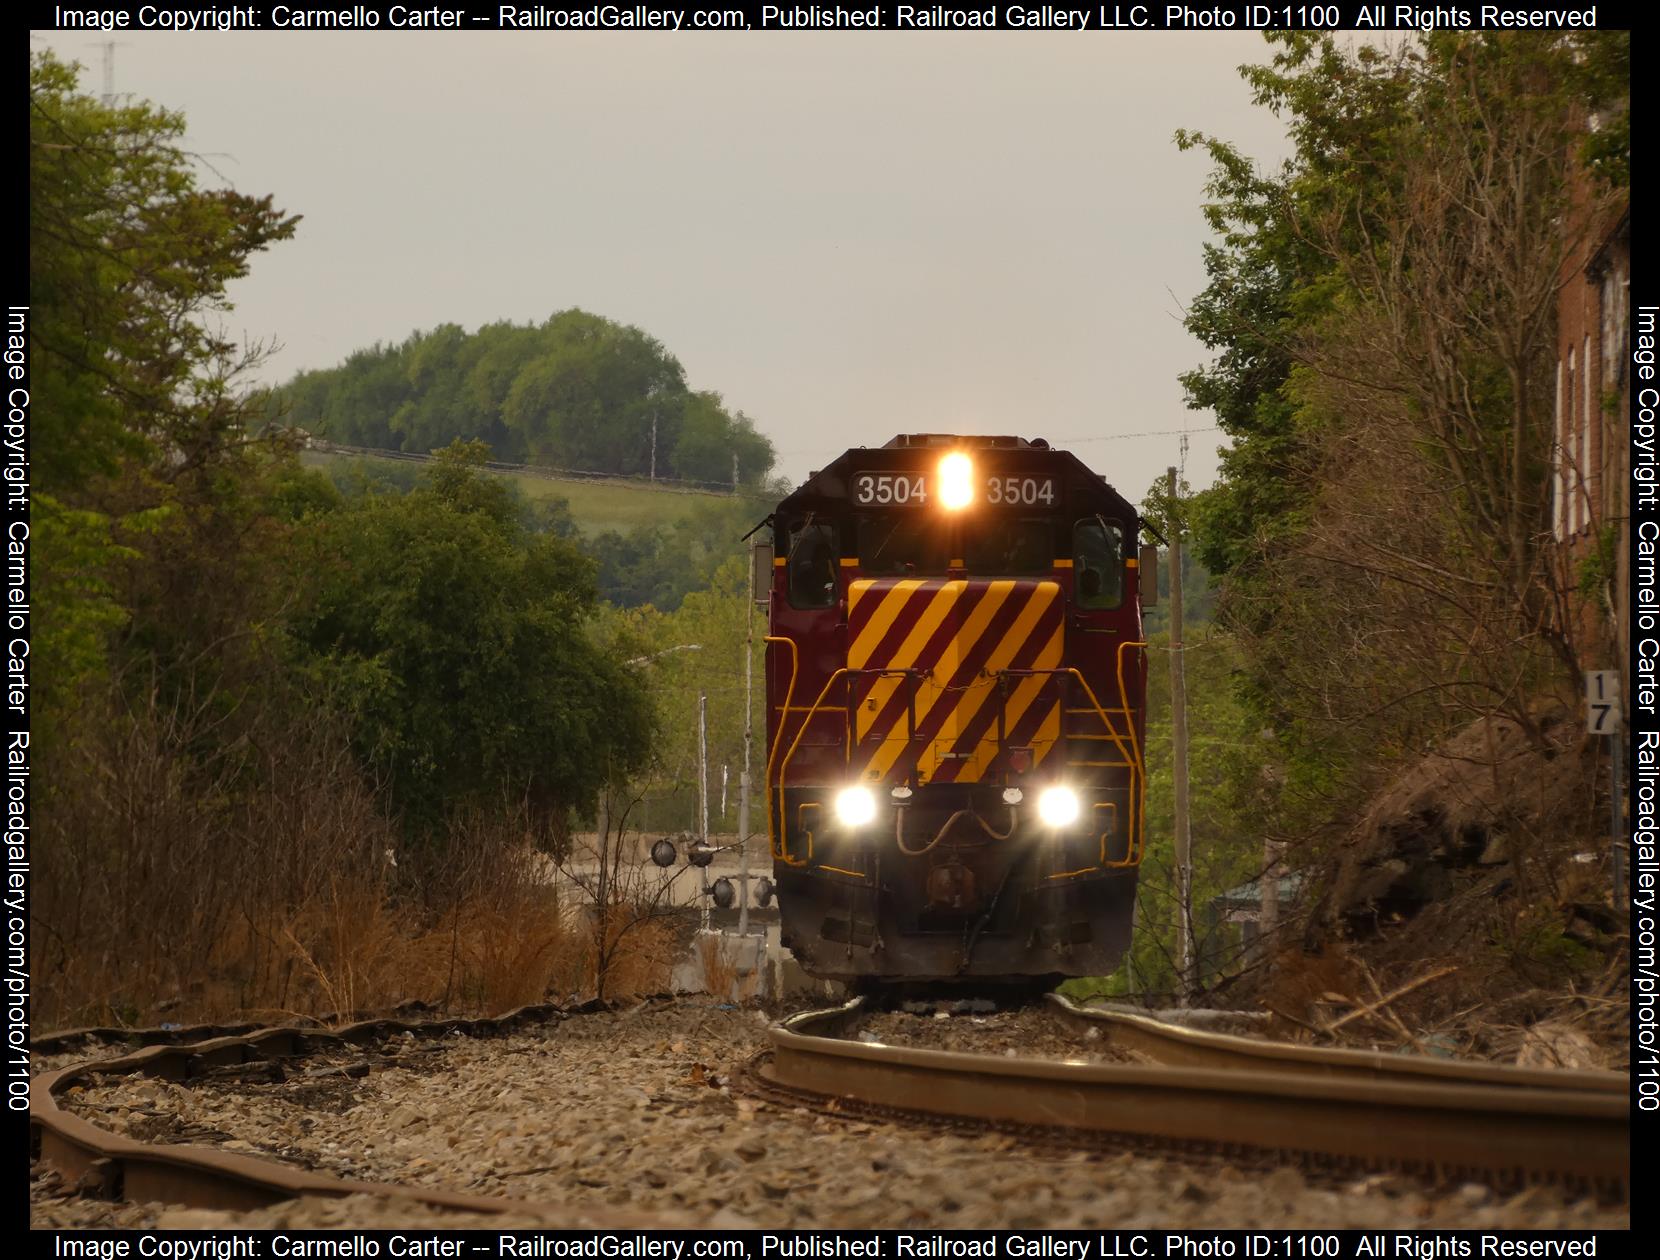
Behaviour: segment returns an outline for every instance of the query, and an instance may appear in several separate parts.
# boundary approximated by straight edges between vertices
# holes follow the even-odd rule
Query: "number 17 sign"
[[[1619,671],[1609,670],[1586,671],[1587,730],[1590,735],[1613,735],[1618,733],[1621,725],[1621,695]]]

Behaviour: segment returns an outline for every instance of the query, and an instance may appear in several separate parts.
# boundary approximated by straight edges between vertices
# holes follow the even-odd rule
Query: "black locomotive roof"
[[[1030,440],[1008,435],[962,435],[927,433],[923,434],[901,434],[885,443],[882,449],[908,449],[920,447],[933,448],[993,447],[1049,450],[1049,444],[1045,439],[1039,438]]]
[[[1101,494],[1107,502],[1096,509],[1118,519],[1135,520],[1138,513],[1132,504],[1070,451],[1052,448],[1044,438],[1027,439],[1005,435],[966,435],[926,433],[898,435],[880,447],[855,447],[844,452],[823,469],[815,471],[777,506],[779,510],[804,509],[821,510],[847,501],[847,479],[852,473],[864,471],[910,471],[931,467],[937,456],[947,449],[998,452],[999,468],[1060,476],[1075,485],[1088,485],[1090,499]]]

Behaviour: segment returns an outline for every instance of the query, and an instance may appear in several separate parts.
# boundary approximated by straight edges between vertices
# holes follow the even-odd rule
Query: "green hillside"
[[[640,477],[654,469],[656,475],[724,487],[735,477],[744,485],[761,485],[776,461],[772,444],[740,410],[729,410],[716,390],[691,390],[680,362],[645,331],[573,308],[555,314],[539,326],[496,322],[469,333],[454,323],[412,334],[399,344],[378,344],[355,352],[336,367],[299,373],[273,399],[285,423],[349,447],[423,453],[461,439],[486,441],[497,460]]]
[[[495,472],[513,483],[528,500],[564,499],[568,504],[573,520],[581,533],[589,538],[608,531],[629,534],[639,528],[676,519],[695,504],[726,500],[727,496],[674,489],[645,482],[619,481],[556,480],[532,475]],[[302,464],[328,471],[334,480],[360,472],[373,481],[384,481],[400,487],[412,486],[425,466],[419,462],[309,451],[301,453]]]

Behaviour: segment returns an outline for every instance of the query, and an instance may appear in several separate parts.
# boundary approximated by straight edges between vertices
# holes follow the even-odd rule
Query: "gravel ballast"
[[[878,1012],[862,1019],[853,1035],[862,1041],[896,1046],[1008,1057],[1039,1057],[1090,1063],[1143,1063],[1152,1061],[1131,1050],[1111,1045],[1098,1028],[1081,1028],[1045,1006],[1035,1006],[1002,1011],[954,1014],[942,1011],[928,1013]]]
[[[756,1101],[731,1085],[742,1063],[765,1043],[765,1015],[686,1002],[571,1018],[491,1039],[399,1037],[365,1049],[340,1049],[284,1065],[281,1081],[259,1072],[220,1076],[189,1086],[143,1078],[107,1076],[71,1092],[62,1103],[105,1129],[148,1141],[188,1141],[284,1161],[331,1175],[489,1195],[581,1212],[651,1214],[665,1226],[770,1227],[1155,1228],[1628,1227],[1629,1212],[1537,1187],[1509,1197],[1472,1185],[1433,1191],[1396,1177],[1372,1176],[1336,1186],[1310,1184],[1296,1170],[1216,1166],[1136,1153],[1032,1152],[1005,1134],[952,1132],[822,1115]],[[539,1207],[522,1218],[462,1218],[367,1200],[288,1205],[240,1215],[90,1202],[38,1169],[31,1185],[32,1222],[42,1226],[174,1225],[288,1228],[407,1223],[506,1226],[548,1219]],[[876,1016],[864,1028],[890,1042],[994,1053],[1075,1053],[1089,1042],[1046,1026],[1028,1028],[1002,1016]]]

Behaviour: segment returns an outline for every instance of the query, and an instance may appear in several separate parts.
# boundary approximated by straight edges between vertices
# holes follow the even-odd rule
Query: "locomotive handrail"
[[[783,816],[784,804],[783,795],[785,778],[789,764],[813,718],[836,682],[852,671],[842,666],[832,673],[800,724],[794,740],[778,768],[779,818]],[[807,865],[807,860],[797,860],[790,857],[782,826],[779,826],[774,856],[789,865]],[[772,789],[769,784],[769,802]]]
[[[1137,768],[1132,783],[1132,801],[1134,822],[1129,831],[1125,857],[1122,862],[1105,863],[1105,848],[1103,840],[1103,864],[1115,867],[1139,866],[1144,854],[1145,842],[1145,795],[1146,777],[1144,761],[1124,679],[1124,653],[1126,648],[1145,650],[1146,641],[1125,641],[1118,647],[1116,675],[1120,699],[1125,708],[1128,732]]]
[[[1124,708],[1109,711],[1126,713],[1130,744],[1126,746],[1124,737],[1118,731],[1082,673],[1074,666],[1052,669],[1031,669],[998,671],[1002,674],[1025,676],[1064,676],[1076,680],[1082,687],[1093,711],[1101,720],[1108,736],[1126,759],[1124,765],[1130,770],[1129,831],[1125,859],[1109,862],[1106,856],[1106,832],[1102,833],[1097,866],[1059,873],[1047,878],[1066,878],[1105,868],[1122,868],[1139,864],[1142,850],[1144,820],[1140,806],[1141,791],[1144,787],[1144,769],[1120,669],[1119,678],[1120,699],[1124,700]],[[1123,647],[1145,646],[1131,641],[1120,645],[1119,662],[1121,668]]]
[[[1124,679],[1124,653],[1126,649],[1146,649],[1147,641],[1139,640],[1121,642],[1118,646],[1116,671],[1119,696],[1125,707],[1126,714],[1131,717],[1128,726],[1133,749],[1134,747],[1137,766],[1145,780],[1145,769],[1133,718],[1129,711],[1128,697]]]
[[[1125,758],[1131,781],[1127,813],[1129,823],[1125,858],[1114,862],[1107,859],[1105,831],[1102,835],[1097,867],[1053,875],[1048,878],[1065,878],[1096,869],[1120,869],[1138,865],[1144,853],[1145,767],[1125,684],[1125,650],[1146,648],[1146,641],[1125,641],[1118,645],[1115,675],[1122,708],[1106,710],[1086,678],[1075,666],[1049,670],[998,670],[998,674],[1066,676],[1077,681],[1108,736]],[[839,668],[830,675],[814,702],[809,706],[781,762],[776,761],[798,674],[799,652],[794,641],[784,636],[766,636],[766,641],[787,644],[792,652],[792,671],[778,728],[779,735],[769,752],[766,787],[770,846],[773,858],[793,867],[811,865],[811,849],[806,858],[794,858],[789,852],[784,823],[784,789],[788,768],[812,721],[839,680],[848,675],[912,674],[913,670]],[[854,720],[847,714],[847,758],[851,759]],[[1120,733],[1108,712],[1125,714],[1127,731]],[[773,779],[773,763],[777,762],[776,788]],[[914,726],[907,733],[915,739]],[[779,793],[775,810],[773,794]]]
[[[1125,756],[1129,768],[1138,776],[1144,774],[1144,767],[1135,738],[1133,719],[1129,714],[1127,704],[1125,708],[1127,720],[1129,742],[1126,746],[1125,738],[1111,721],[1089,684],[1077,668],[1069,667],[1061,671],[1075,679],[1082,687],[1096,715],[1101,719],[1106,730],[1121,754]]]
[[[1120,700],[1123,704],[1133,761],[1131,778],[1130,817],[1125,857],[1121,861],[1107,862],[1103,832],[1100,862],[1103,868],[1120,869],[1139,865],[1144,853],[1145,841],[1145,767],[1124,678],[1124,654],[1126,649],[1145,649],[1147,641],[1124,641],[1117,646],[1116,677]],[[1092,703],[1100,710],[1099,702],[1086,680],[1077,675]],[[1118,743],[1116,731],[1107,723],[1109,729]]]
[[[774,826],[774,816],[772,785],[772,769],[783,734],[798,674],[799,662],[799,650],[794,640],[785,636],[766,635],[764,641],[770,643],[781,643],[789,647],[791,656],[791,671],[786,693],[784,707],[779,717],[778,734],[769,750],[768,761],[766,769],[767,813],[769,833],[769,848],[775,858],[779,857],[779,845],[775,837],[782,835],[782,825]],[[782,804],[781,800],[779,812],[781,820]]]
[[[928,671],[912,667],[892,668],[860,668],[848,667],[847,671],[850,675],[883,677],[894,676],[912,679],[926,676]],[[854,747],[863,738],[856,734],[856,708],[850,688],[848,696],[848,711],[846,721],[846,762],[851,769]],[[907,744],[914,743],[916,719],[915,708],[916,689],[914,683],[907,695]]]
[[[834,683],[845,675],[913,675],[922,672],[914,669],[861,669],[842,666],[831,675],[815,701],[806,711],[795,737],[778,768],[777,790],[779,795],[777,841],[772,847],[773,855],[790,865],[808,865],[812,854],[809,848],[808,859],[798,860],[790,857],[783,829],[785,806],[783,795],[788,766],[799,746],[811,721],[823,705]],[[845,720],[848,730],[845,758],[851,763],[853,718],[850,712]],[[768,810],[770,828],[773,816],[772,806],[771,759],[769,755]],[[908,710],[908,729],[911,740],[915,739],[914,710]],[[780,736],[783,729],[783,718],[780,719]],[[776,754],[776,742],[772,753]]]

